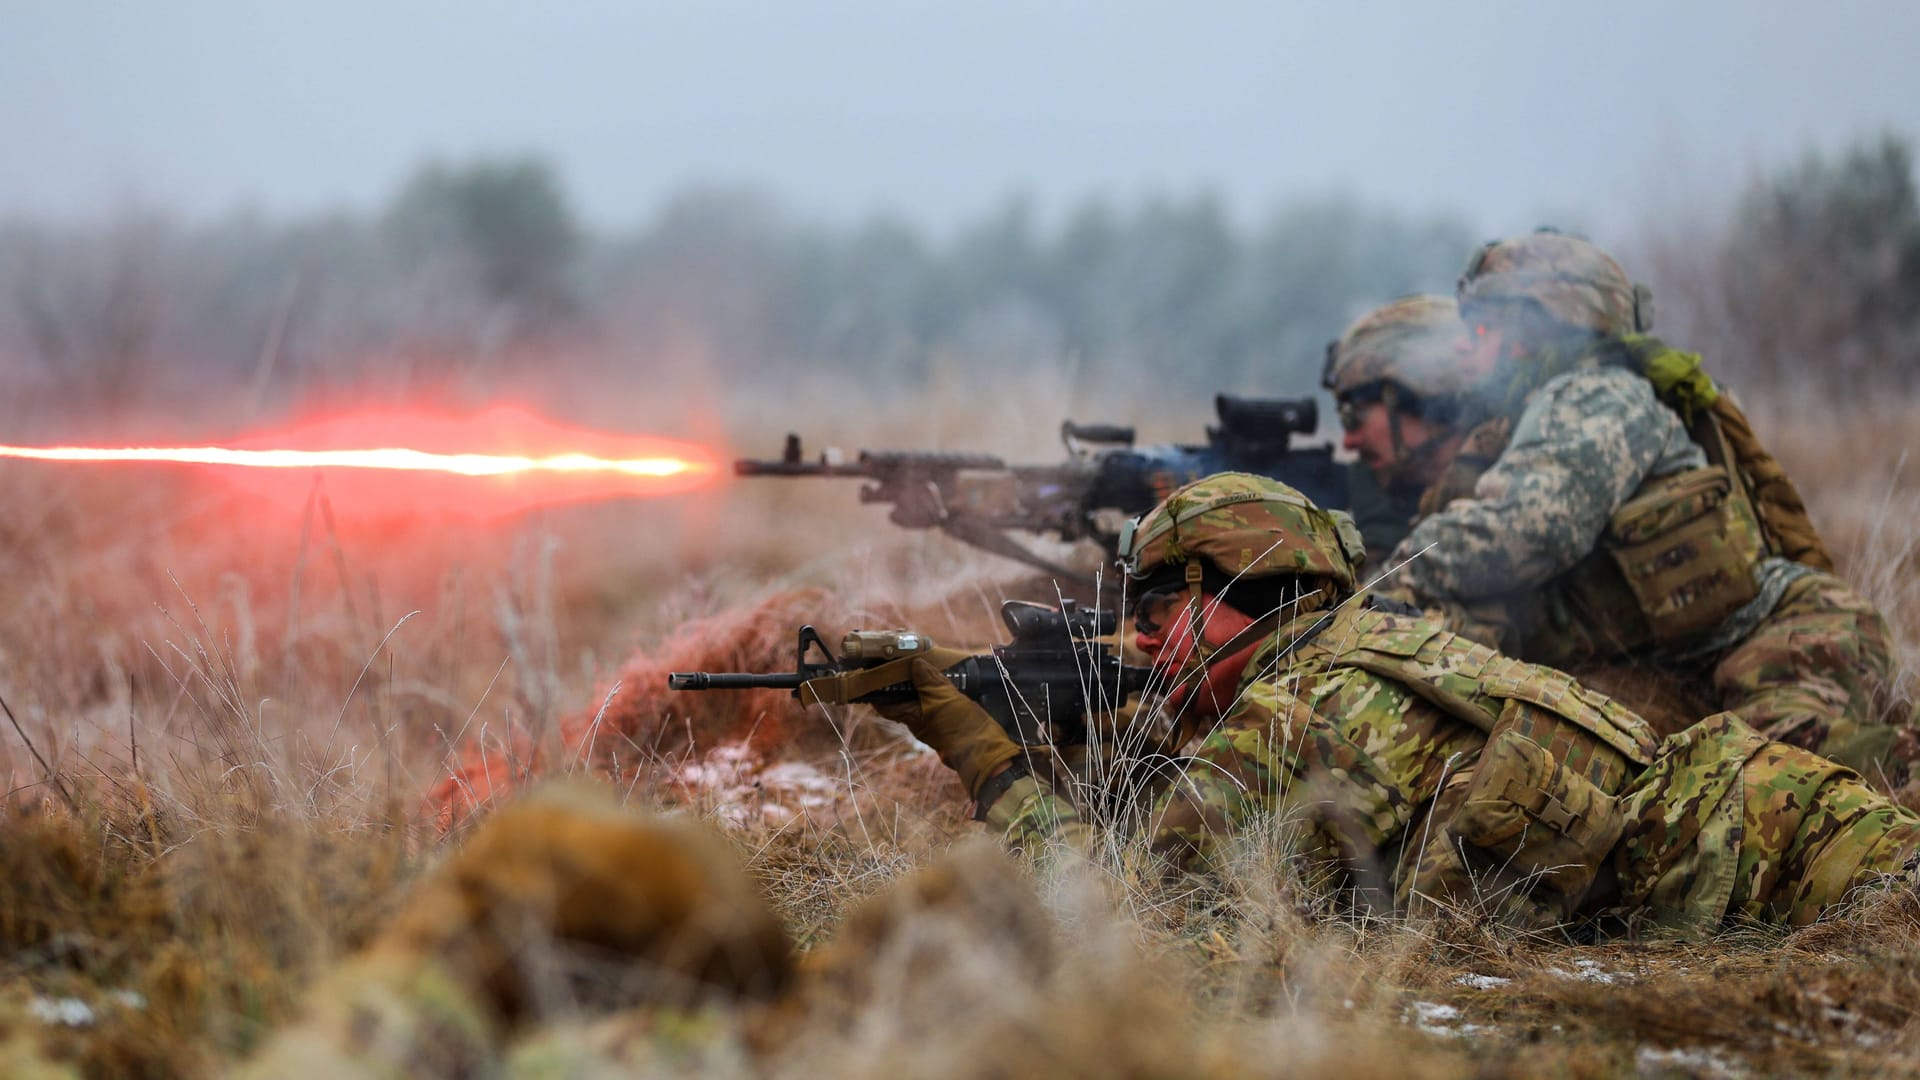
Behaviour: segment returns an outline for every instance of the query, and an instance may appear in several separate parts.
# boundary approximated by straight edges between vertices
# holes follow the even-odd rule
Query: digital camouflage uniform
[[[1760,736],[1733,714],[1720,713],[1660,742],[1637,715],[1556,670],[1515,660],[1444,629],[1432,618],[1377,609],[1340,587],[1338,608],[1300,614],[1274,629],[1246,666],[1235,708],[1205,737],[1147,814],[1151,846],[1179,870],[1203,870],[1236,828],[1268,815],[1300,824],[1303,852],[1336,872],[1363,903],[1410,907],[1415,898],[1489,906],[1531,925],[1605,916],[1653,932],[1695,937],[1737,920],[1803,925],[1861,885],[1909,872],[1920,845],[1920,816],[1895,806],[1843,766]],[[1188,486],[1135,526],[1132,560],[1137,572],[1209,558],[1246,577],[1286,565],[1304,543],[1325,547],[1333,526],[1300,525],[1330,518],[1275,481],[1226,473]],[[1042,776],[1022,776],[986,807],[984,819],[1016,848],[1087,847],[1090,830],[1071,801]],[[1260,555],[1259,534],[1275,538],[1274,549]]]
[[[1462,302],[1470,307],[1531,303],[1586,335],[1536,349],[1474,388],[1468,408],[1478,411],[1456,465],[1422,498],[1422,517],[1390,558],[1411,560],[1394,581],[1418,603],[1447,613],[1450,625],[1530,659],[1565,666],[1630,658],[1711,686],[1715,701],[1766,735],[1842,758],[1890,790],[1907,781],[1912,705],[1897,697],[1890,631],[1880,612],[1833,573],[1787,477],[1751,436],[1744,418],[1699,369],[1698,358],[1630,333],[1644,320],[1643,301],[1614,262],[1580,240],[1538,234],[1485,248],[1462,281]],[[1693,529],[1691,522],[1645,524],[1676,506],[1721,527],[1660,546],[1634,530]],[[1759,455],[1714,461],[1695,434],[1728,429]],[[1657,554],[1643,556],[1652,587],[1623,580],[1637,544]],[[1686,578],[1691,563],[1710,550],[1723,560]],[[1645,613],[1671,599],[1671,626]],[[1688,427],[1710,413],[1719,427]],[[1738,487],[1715,473],[1732,468]]]

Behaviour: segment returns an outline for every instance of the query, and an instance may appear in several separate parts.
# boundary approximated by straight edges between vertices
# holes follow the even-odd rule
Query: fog
[[[497,3],[11,3],[5,5],[0,87],[0,216],[84,216],[134,200],[206,217],[245,208],[290,215],[376,204],[423,158],[530,152],[551,161],[588,224],[631,228],[685,186],[728,182],[768,190],[802,212],[843,222],[885,212],[948,231],[1020,191],[1045,214],[1087,197],[1217,192],[1235,215],[1261,216],[1287,200],[1340,193],[1414,213],[1452,212],[1488,234],[1549,220],[1600,231],[1654,206],[1725,194],[1757,167],[1881,128],[1920,130],[1920,5],[1758,2],[1683,4],[1293,4],[895,3],[638,5],[599,0],[536,6]]]

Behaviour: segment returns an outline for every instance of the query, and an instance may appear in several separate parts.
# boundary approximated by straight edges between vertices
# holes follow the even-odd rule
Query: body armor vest
[[[1513,659],[1441,628],[1429,619],[1351,606],[1311,642],[1295,650],[1291,663],[1312,668],[1356,668],[1399,684],[1434,706],[1488,734],[1478,760],[1462,763],[1436,796],[1431,822],[1438,826],[1411,848],[1413,871],[1403,876],[1402,905],[1415,897],[1492,897],[1504,916],[1527,925],[1550,925],[1575,916],[1590,893],[1627,823],[1617,797],[1651,762],[1657,740],[1639,715],[1553,669]]]

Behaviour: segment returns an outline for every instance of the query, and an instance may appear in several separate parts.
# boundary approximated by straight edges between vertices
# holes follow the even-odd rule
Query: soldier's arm
[[[1091,851],[1092,833],[1076,806],[1043,777],[1029,774],[1018,777],[986,807],[983,819],[990,830],[1002,836],[1008,849],[1033,858],[1066,850],[1085,857]]]
[[[1314,719],[1309,703],[1279,681],[1260,680],[1245,686],[1236,710],[1207,733],[1168,788],[1158,798],[1149,817],[1149,846],[1173,869],[1197,874],[1208,869],[1231,832],[1258,814],[1284,814],[1306,790],[1299,780],[1306,766],[1300,752],[1309,729],[1326,727]]]
[[[1243,694],[1241,707],[1215,727],[1156,798],[1149,817],[1148,845],[1173,871],[1198,872],[1206,870],[1222,839],[1256,812],[1271,812],[1285,792],[1293,790],[1300,761],[1275,740],[1277,730],[1303,731],[1308,719],[1308,705],[1271,683],[1260,682]],[[1085,857],[1094,850],[1094,829],[1075,805],[1043,775],[1021,775],[987,806],[983,818],[989,829],[1002,836],[1009,849],[1035,858],[1069,850]],[[1294,721],[1275,723],[1275,707]]]
[[[1592,551],[1610,516],[1657,466],[1691,446],[1673,414],[1659,403],[1647,381],[1622,369],[1579,372],[1546,385],[1526,407],[1503,454],[1479,479],[1473,498],[1459,500],[1420,522],[1395,552],[1395,560],[1412,559],[1398,574],[1417,592],[1432,599],[1466,601],[1539,585],[1564,572]]]

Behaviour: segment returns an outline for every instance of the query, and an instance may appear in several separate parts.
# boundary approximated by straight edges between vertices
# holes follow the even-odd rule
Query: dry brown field
[[[985,641],[1000,597],[1034,590],[1026,573],[936,536],[897,533],[845,483],[732,482],[693,496],[555,508],[509,520],[361,521],[324,499],[267,508],[210,478],[166,469],[80,469],[0,462],[0,693],[14,722],[0,733],[0,774],[11,777],[0,832],[0,1074],[55,1061],[92,1076],[201,1075],[233,1065],[296,1015],[305,988],[364,942],[465,825],[448,830],[425,797],[455,769],[495,779],[461,790],[478,814],[547,773],[596,776],[633,804],[696,815],[727,837],[804,950],[830,940],[849,906],[974,836],[957,783],[924,749],[862,709],[809,713],[779,695],[668,697],[665,671],[784,663],[797,620],[832,628],[899,620],[953,641]],[[1583,944],[1504,932],[1470,909],[1364,921],[1336,918],[1275,827],[1247,837],[1233,869],[1212,881],[1163,885],[1117,831],[1091,870],[1039,875],[1054,963],[1024,963],[991,922],[945,925],[944,955],[971,962],[890,967],[890,989],[751,1064],[739,1046],[732,1068],[794,1074],[1673,1075],[1878,1074],[1920,1072],[1920,895],[1881,893],[1807,930],[1737,932],[1710,944]],[[1800,482],[1847,575],[1894,620],[1909,684],[1920,665],[1920,524],[1920,403],[1752,400],[1757,427]],[[1192,436],[1202,412],[1140,418],[1135,393],[1043,374],[982,404],[957,374],[916,396],[874,399],[835,393],[730,402],[721,426],[739,453],[772,454],[788,424],[844,445],[996,449],[1015,459],[1048,460],[1060,418],[1140,420],[1148,440]]]

